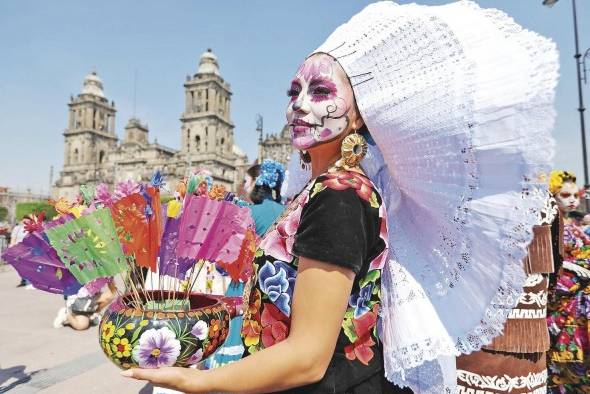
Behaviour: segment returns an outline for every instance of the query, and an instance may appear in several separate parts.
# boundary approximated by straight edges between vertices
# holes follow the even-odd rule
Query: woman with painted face
[[[398,5],[388,1],[371,4],[336,31],[316,50],[304,60],[289,85],[287,115],[294,147],[300,151],[300,172],[289,174],[289,188],[301,180],[300,191],[262,238],[254,262],[254,275],[247,288],[249,299],[243,318],[242,335],[246,357],[234,363],[208,372],[176,368],[123,371],[123,375],[190,392],[213,392],[395,393],[400,392],[435,393],[452,392],[456,385],[455,356],[477,350],[498,335],[526,280],[521,263],[547,196],[547,185],[541,181],[554,149],[550,134],[554,118],[553,102],[557,73],[557,53],[551,41],[523,29],[498,10],[486,10],[467,0],[442,6]]]
[[[580,204],[580,200],[584,193],[584,190],[580,189],[576,184],[576,177],[572,172],[564,171],[552,171],[550,181],[550,190],[554,196],[555,200],[557,201],[558,207],[566,222],[577,221],[576,219],[582,215],[578,215],[572,217],[574,212],[576,211]]]
[[[551,279],[548,309],[548,325],[550,337],[550,347],[548,361],[548,387],[550,393],[590,393],[590,371],[589,367],[590,351],[590,324],[587,312],[590,308],[590,238],[584,231],[572,214],[579,205],[582,192],[577,188],[575,175],[567,171],[551,171],[550,190],[557,202],[561,221],[554,225],[554,238],[561,242],[555,248],[555,273]]]

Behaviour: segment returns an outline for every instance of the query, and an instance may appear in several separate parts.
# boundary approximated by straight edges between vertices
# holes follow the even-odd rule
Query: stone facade
[[[267,135],[260,145],[261,145],[260,153],[262,157],[259,159],[272,159],[281,163],[286,166],[292,154],[293,150],[291,143],[290,133],[288,125],[285,125],[280,133]]]
[[[230,117],[231,87],[221,76],[216,56],[209,50],[201,56],[197,72],[191,76],[187,76],[185,84],[185,107],[181,119],[181,144],[178,150],[160,145],[155,141],[150,144],[148,126],[136,118],[131,118],[125,127],[124,138],[120,141],[115,131],[115,103],[104,96],[102,80],[93,72],[85,78],[82,91],[77,97],[70,100],[68,125],[64,133],[64,165],[52,192],[53,197],[62,196],[72,200],[76,195],[80,185],[105,183],[112,188],[117,182],[130,179],[148,181],[155,170],[160,170],[167,180],[169,189],[173,190],[175,181],[189,174],[196,169],[203,168],[210,170],[216,183],[222,184],[231,190],[237,190],[243,179],[248,164],[246,155],[234,144],[233,125]]]

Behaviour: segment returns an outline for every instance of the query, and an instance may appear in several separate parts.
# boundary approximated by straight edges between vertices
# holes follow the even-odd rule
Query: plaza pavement
[[[129,393],[153,393],[150,384],[119,377],[119,371],[103,354],[98,344],[98,334],[96,325],[80,333],[68,327],[53,329],[52,323],[58,309],[65,305],[62,296],[16,287],[20,279],[14,270],[10,266],[0,265],[0,393],[18,394],[41,393],[45,394],[110,393],[124,394]]]

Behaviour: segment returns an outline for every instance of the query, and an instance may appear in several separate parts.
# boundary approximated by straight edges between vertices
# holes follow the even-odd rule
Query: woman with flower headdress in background
[[[291,179],[302,181],[291,203],[263,236],[255,255],[253,275],[245,291],[250,295],[242,330],[246,358],[208,372],[178,368],[126,370],[123,375],[190,392],[394,393],[411,392],[437,394],[456,391],[456,355],[476,351],[499,335],[522,290],[526,278],[522,262],[549,194],[539,175],[549,171],[554,144],[550,134],[554,119],[553,101],[558,66],[554,43],[525,29],[497,9],[483,9],[469,0],[440,6],[400,5],[385,0],[368,6],[339,28],[302,62],[290,84],[286,114],[294,147],[301,152],[300,174],[289,172],[289,188],[297,189]]]
[[[583,193],[576,185],[576,176],[570,171],[552,171],[550,182],[550,191],[556,199],[560,214],[563,218],[564,224],[561,231],[556,230],[554,235],[563,241],[563,261],[556,261],[556,271],[551,280],[547,321],[549,330],[551,345],[548,355],[548,385],[550,393],[563,394],[590,393],[590,338],[589,334],[590,304],[590,237],[584,232],[577,219],[578,215],[574,214],[580,203],[580,199]]]
[[[273,160],[267,159],[261,164],[256,164],[247,170],[244,182],[244,190],[252,204],[249,205],[256,228],[256,235],[262,236],[286,207],[281,202],[281,189],[285,175],[283,165]],[[244,348],[241,336],[242,315],[232,319],[230,323],[230,331],[224,345],[218,350],[214,356],[207,360],[207,368],[215,368],[232,362],[242,358]],[[226,296],[239,297],[244,296],[244,283],[231,283],[227,289]]]
[[[249,199],[253,204],[249,206],[256,225],[256,231],[257,235],[262,236],[285,208],[281,203],[281,187],[285,177],[285,170],[281,164],[273,160],[265,159],[261,165],[257,164],[251,167],[247,170],[244,184],[244,190],[247,194]]]

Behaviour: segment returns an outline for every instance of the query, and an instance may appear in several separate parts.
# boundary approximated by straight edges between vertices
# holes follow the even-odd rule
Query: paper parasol
[[[2,258],[14,267],[21,277],[30,281],[35,288],[48,292],[69,295],[75,294],[81,286],[73,275],[67,270],[55,251],[43,238],[41,232],[34,232],[24,237],[23,241],[9,248],[3,253]]]
[[[108,209],[100,208],[89,214],[50,229],[46,230],[46,234],[51,244],[66,267],[80,283],[84,284],[96,278],[113,276],[126,270],[127,266],[123,252],[117,238],[114,224]]]

